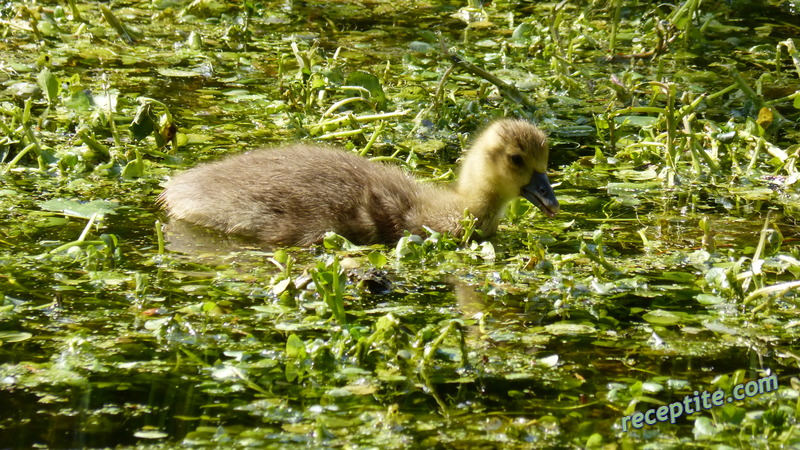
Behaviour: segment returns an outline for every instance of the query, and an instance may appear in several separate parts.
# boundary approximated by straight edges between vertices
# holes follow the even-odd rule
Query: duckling
[[[394,243],[406,232],[424,235],[427,228],[460,236],[465,209],[476,219],[476,227],[486,239],[495,232],[509,202],[517,196],[523,196],[552,218],[560,209],[546,173],[549,151],[545,134],[529,122],[513,119],[501,119],[492,123],[474,142],[463,158],[457,181],[445,186],[419,182],[399,167],[368,160],[347,151],[321,146],[296,144],[274,149],[260,149],[196,167],[173,178],[158,199],[171,217],[230,233],[252,237],[265,244],[305,246],[320,242],[330,230],[357,244]]]

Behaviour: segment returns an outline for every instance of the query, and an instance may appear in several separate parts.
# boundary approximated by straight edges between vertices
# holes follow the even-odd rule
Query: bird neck
[[[459,180],[456,190],[463,206],[470,214],[477,219],[476,228],[482,230],[486,236],[493,234],[502,218],[505,208],[507,202],[490,185],[482,185],[474,180],[470,180],[463,178]]]
[[[484,232],[485,237],[493,234],[504,214],[506,206],[514,196],[502,190],[502,184],[494,177],[490,168],[494,166],[493,162],[489,160],[485,152],[477,152],[473,149],[483,143],[478,141],[466,155],[462,162],[456,186],[456,190],[463,207],[468,209],[470,214],[477,219],[476,227]]]

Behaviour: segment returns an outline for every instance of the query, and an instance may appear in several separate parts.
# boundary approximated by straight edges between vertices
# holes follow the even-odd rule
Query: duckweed
[[[197,1],[88,3],[25,0],[0,4],[0,300],[0,440],[7,447],[171,447],[175,446],[523,448],[640,446],[759,447],[798,446],[797,374],[800,255],[798,248],[798,121],[800,67],[793,35],[794,3],[781,1],[687,2],[659,5],[636,2],[258,2]],[[249,242],[168,223],[154,204],[166,178],[197,163],[255,147],[299,140],[326,141],[402,167],[431,182],[447,181],[470,134],[495,117],[527,117],[548,132],[560,215],[549,219],[524,200],[515,201],[492,242],[479,242],[438,234],[404,236],[396,246],[354,246],[335,234],[311,249],[263,249]],[[680,418],[622,432],[621,418],[717,389],[725,391],[775,373],[779,389]]]

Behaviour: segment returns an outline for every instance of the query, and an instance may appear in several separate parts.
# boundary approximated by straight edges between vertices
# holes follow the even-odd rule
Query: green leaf
[[[615,172],[618,177],[625,180],[634,181],[644,181],[651,180],[657,178],[657,174],[655,170],[651,168],[640,171],[631,169],[622,169]]]
[[[346,80],[346,85],[360,86],[365,88],[370,92],[371,100],[375,103],[377,110],[385,110],[387,102],[386,96],[378,78],[371,74],[360,71],[356,71],[349,74]]]
[[[200,77],[203,75],[195,71],[179,69],[171,68],[158,68],[157,71],[160,75],[167,77],[178,78],[185,78]]]
[[[656,310],[645,313],[642,318],[649,323],[653,324],[664,325],[672,325],[683,321],[683,317],[676,313],[670,311],[662,310]]]
[[[91,98],[86,92],[82,91],[78,91],[65,98],[63,102],[66,107],[75,111],[81,111],[79,112],[87,111],[91,108],[92,102]]]
[[[286,354],[288,358],[296,359],[300,358],[301,359],[305,357],[306,351],[304,342],[297,335],[293,333],[288,337],[286,347]]]
[[[725,299],[721,297],[715,295],[709,294],[699,294],[695,297],[699,304],[708,305],[715,305],[724,303]]]
[[[541,358],[536,362],[540,365],[547,368],[551,368],[557,366],[559,360],[559,356],[556,354]]]
[[[143,160],[138,159],[128,162],[122,172],[122,177],[129,179],[138,178],[144,175],[144,164]]]
[[[614,118],[615,122],[623,126],[631,126],[637,128],[642,128],[652,126],[659,120],[658,117],[646,116],[640,116],[630,115],[622,116],[622,115]]]
[[[349,250],[353,250],[359,248],[357,246],[344,237],[333,232],[327,232],[323,240],[323,246],[328,249]]]
[[[127,43],[131,44],[136,42],[137,38],[131,30],[118,18],[114,14],[106,5],[100,3],[100,9],[102,14],[106,21]]]
[[[662,182],[644,182],[640,183],[628,182],[608,182],[607,187],[609,195],[628,196],[649,193],[662,190]]]
[[[12,343],[19,342],[30,339],[33,335],[27,332],[11,331],[0,332],[0,345],[3,343]]]
[[[515,28],[512,34],[512,40],[519,40],[527,38],[530,34],[534,32],[535,28],[532,24],[526,23],[522,23]]]
[[[295,334],[291,334],[287,340],[286,349],[286,355],[289,360],[286,362],[285,373],[287,381],[292,382],[301,378],[304,372],[303,361],[306,357],[306,351],[304,342]]]
[[[145,103],[139,107],[131,124],[130,129],[134,140],[139,141],[145,138],[152,133],[156,128],[155,120],[153,116],[151,104]]]
[[[169,434],[158,430],[153,429],[151,430],[141,430],[134,432],[134,436],[141,439],[161,439],[165,438],[169,436]]]
[[[387,264],[387,260],[386,256],[382,253],[377,251],[373,251],[368,255],[368,259],[371,264],[375,267],[380,268]]]
[[[696,278],[694,274],[685,272],[665,271],[659,275],[654,278],[667,280],[676,282],[681,283],[689,283],[693,282]]]
[[[696,419],[694,425],[694,436],[696,440],[710,439],[719,433],[723,429],[715,426],[711,419],[705,416],[701,416]]]
[[[592,334],[596,332],[596,330],[591,324],[585,324],[573,323],[564,321],[552,324],[549,324],[544,327],[547,332],[553,335],[569,335]]]
[[[47,201],[41,202],[37,205],[42,209],[48,211],[61,212],[67,215],[88,219],[95,214],[99,216],[106,214],[113,213],[120,205],[104,200],[94,200],[87,202],[78,202],[73,200],[61,199],[53,199]]]
[[[51,73],[49,69],[45,67],[40,72],[37,79],[39,85],[44,92],[49,102],[52,103],[57,99],[60,89],[60,83],[57,77]]]
[[[413,41],[409,44],[409,48],[412,52],[425,53],[430,53],[435,51],[435,48],[431,45],[425,42],[417,41]]]

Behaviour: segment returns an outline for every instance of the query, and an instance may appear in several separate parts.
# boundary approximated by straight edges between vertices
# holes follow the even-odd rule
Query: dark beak
[[[522,188],[521,195],[532,203],[551,218],[559,212],[560,207],[548,178],[545,173],[534,172],[529,183]]]

